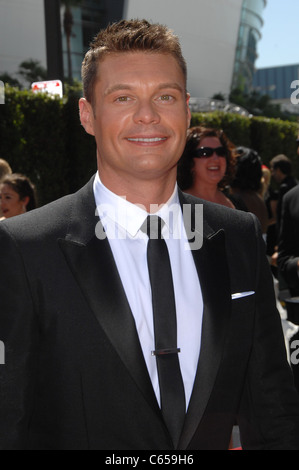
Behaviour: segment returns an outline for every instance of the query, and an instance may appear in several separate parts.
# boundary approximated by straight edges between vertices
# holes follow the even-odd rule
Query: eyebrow
[[[130,90],[128,91],[134,90],[134,86],[133,86],[129,84],[123,84],[119,83],[121,84],[115,84],[110,87],[105,91],[104,96],[107,96],[115,92],[124,90]],[[181,87],[178,83],[174,82],[166,82],[168,83],[163,83],[159,84],[157,88],[158,90],[169,89],[173,89],[178,90],[178,91],[183,93],[185,89]]]

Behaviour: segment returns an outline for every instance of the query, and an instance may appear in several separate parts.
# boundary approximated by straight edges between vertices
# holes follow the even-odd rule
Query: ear
[[[31,197],[27,196],[25,197],[21,200],[24,206],[27,207],[28,204],[30,200],[30,198]]]
[[[80,119],[81,123],[85,130],[88,134],[95,135],[94,130],[94,116],[92,106],[85,98],[81,98],[79,101]]]

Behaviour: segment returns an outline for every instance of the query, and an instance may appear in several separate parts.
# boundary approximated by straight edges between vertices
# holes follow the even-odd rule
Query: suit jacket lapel
[[[92,191],[92,184],[82,190],[74,205],[73,216],[70,222],[68,233],[64,239],[58,241],[68,264],[91,310],[117,352],[121,359],[140,389],[155,410],[160,413],[156,399],[147,370],[135,325],[134,319],[125,294],[118,272],[109,243],[107,239],[99,240],[95,234],[96,228],[100,222],[95,213],[96,209]],[[98,230],[103,233],[103,229]]]
[[[205,205],[204,208],[203,237],[203,244],[201,249],[192,251],[201,286],[204,304],[203,321],[200,356],[193,390],[179,446],[182,449],[187,448],[194,435],[203,415],[214,385],[220,363],[230,316],[230,306],[231,302],[229,272],[226,256],[225,243],[225,236],[224,229],[216,232],[209,226],[205,217]],[[187,203],[189,201],[181,195],[181,202]],[[196,225],[192,223],[194,230]]]

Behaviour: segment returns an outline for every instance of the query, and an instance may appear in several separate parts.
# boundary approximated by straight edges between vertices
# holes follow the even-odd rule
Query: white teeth
[[[128,138],[129,141],[136,142],[141,142],[148,143],[159,142],[165,140],[165,138]]]

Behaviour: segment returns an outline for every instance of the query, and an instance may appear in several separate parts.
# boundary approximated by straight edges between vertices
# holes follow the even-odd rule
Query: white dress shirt
[[[129,202],[123,197],[117,196],[102,184],[98,172],[94,182],[94,192],[98,214],[100,218],[110,244],[118,270],[134,319],[144,357],[157,399],[160,406],[160,397],[158,377],[155,357],[150,354],[155,348],[151,290],[147,264],[147,249],[148,237],[140,229],[148,214],[143,208]],[[168,247],[172,270],[176,306],[178,339],[179,359],[185,390],[187,408],[188,407],[193,387],[200,352],[203,306],[202,293],[192,254],[186,247],[188,241],[184,227],[182,213],[179,202],[177,186],[172,197],[156,214],[162,218],[165,223],[162,233]]]

